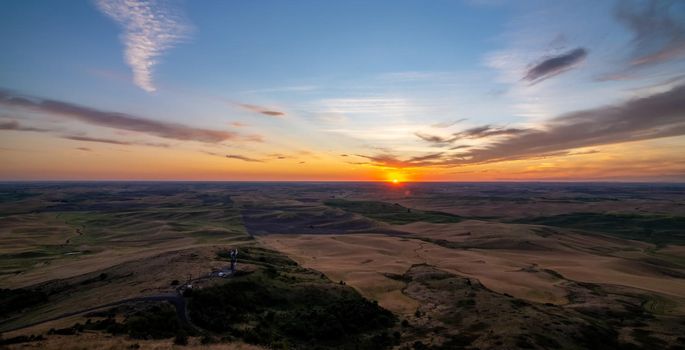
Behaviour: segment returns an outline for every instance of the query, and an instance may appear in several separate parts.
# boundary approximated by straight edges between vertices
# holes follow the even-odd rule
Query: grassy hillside
[[[223,336],[240,338],[249,343],[258,344],[274,348],[293,348],[378,349],[394,344],[387,331],[395,322],[395,316],[375,303],[365,299],[350,287],[332,282],[316,271],[305,269],[286,257],[275,252],[255,247],[241,250],[241,261],[259,266],[255,272],[231,278],[227,283],[193,292],[189,305],[191,318],[196,325]]]
[[[617,236],[621,238],[644,241],[661,245],[670,244],[685,244],[685,217],[657,215],[596,213],[571,213],[567,214],[519,219],[514,222],[572,228],[605,233]]]
[[[392,204],[384,202],[374,201],[353,201],[341,199],[332,199],[324,202],[327,206],[338,208],[384,222],[401,225],[420,221],[434,223],[457,223],[463,219],[456,215],[434,211],[423,211],[404,207],[398,204]]]
[[[133,184],[116,186],[103,184],[98,187],[90,184],[78,184],[53,188],[47,185],[41,186],[36,184],[20,190],[0,186],[0,197],[17,199],[12,203],[0,201],[0,244],[3,248],[0,252],[0,280],[8,287],[38,282],[30,276],[45,274],[61,265],[84,261],[102,263],[101,255],[109,259],[115,254],[133,257],[137,253],[155,248],[162,251],[214,243],[227,243],[250,239],[243,225],[239,209],[227,193],[202,187],[194,190],[182,186]],[[114,258],[112,263],[121,262]]]

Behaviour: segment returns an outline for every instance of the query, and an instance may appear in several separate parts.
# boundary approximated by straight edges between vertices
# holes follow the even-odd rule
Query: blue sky
[[[685,4],[648,1],[475,1],[182,1],[102,0],[98,1],[5,1],[0,12],[0,87],[8,96],[44,99],[89,108],[81,116],[39,105],[18,105],[8,100],[0,105],[4,157],[17,163],[4,177],[30,177],[37,167],[23,167],[22,162],[42,162],[20,152],[31,149],[32,139],[55,140],[56,148],[95,149],[107,158],[123,148],[165,146],[156,151],[193,154],[229,164],[215,177],[232,179],[231,166],[276,178],[285,165],[271,166],[274,160],[291,159],[293,167],[319,162],[332,174],[349,173],[355,178],[379,171],[402,171],[409,178],[435,173],[448,180],[455,167],[485,166],[497,169],[497,163],[571,155],[621,143],[654,142],[667,137],[669,146],[683,144],[680,132],[663,132],[681,128],[682,114],[655,117],[655,124],[625,129],[615,127],[632,121],[615,119],[606,113],[606,106],[627,105],[633,100],[670,92],[682,84],[685,70]],[[592,109],[599,127],[623,130],[609,135],[576,135],[582,141],[555,144],[552,136],[534,134],[571,121],[559,117]],[[138,119],[227,133],[225,139],[209,142],[184,133],[171,137],[139,128]],[[126,125],[104,122],[88,112],[126,113]],[[679,179],[684,169],[670,167],[651,177]],[[520,139],[537,137],[546,145],[525,145]],[[665,162],[674,156],[644,145]],[[568,174],[563,158],[552,168]],[[508,142],[519,147],[519,151],[501,152]],[[61,177],[72,177],[73,171],[63,171]],[[65,139],[82,144],[63,144]]]

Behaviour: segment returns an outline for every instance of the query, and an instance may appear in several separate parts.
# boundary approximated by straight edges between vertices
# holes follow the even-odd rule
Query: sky
[[[175,180],[322,181],[685,181],[685,1],[566,1],[442,0],[334,1],[300,0],[206,1],[78,0],[70,1],[10,0],[0,3],[0,180]]]

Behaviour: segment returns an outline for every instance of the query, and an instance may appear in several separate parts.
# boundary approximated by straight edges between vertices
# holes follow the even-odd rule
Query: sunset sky
[[[583,181],[685,181],[685,1],[500,1],[496,0],[288,1],[153,1],[131,0],[66,1],[7,0],[0,3],[0,180],[294,180],[507,181],[516,180]]]

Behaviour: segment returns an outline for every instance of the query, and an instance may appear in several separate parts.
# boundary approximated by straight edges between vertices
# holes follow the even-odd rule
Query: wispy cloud
[[[583,147],[593,146],[674,136],[685,135],[685,84],[669,91],[638,99],[631,100],[622,104],[575,112],[552,119],[540,129],[530,129],[522,133],[483,148],[469,150],[466,155],[469,163],[512,159]]]
[[[247,127],[248,125],[244,123],[236,121],[235,122],[231,122],[230,125],[237,128]]]
[[[512,135],[516,135],[521,134],[526,132],[526,129],[515,128],[511,128],[495,127],[491,125],[483,125],[485,126],[476,127],[464,130],[464,131],[453,134],[454,136],[453,141],[462,138],[486,138],[495,136]]]
[[[247,110],[265,115],[273,117],[281,117],[285,115],[285,113],[283,112],[256,105],[250,104],[240,104],[241,107]]]
[[[439,160],[443,158],[444,153],[440,152],[440,153],[427,154],[427,155],[413,157],[408,161],[415,162],[422,162]]]
[[[414,134],[421,139],[427,142],[429,142],[435,144],[443,144],[451,142],[451,138],[449,137],[445,137],[418,132]]]
[[[528,69],[523,79],[533,83],[537,83],[562,73],[571,69],[583,61],[587,55],[587,50],[583,48],[577,48],[560,55],[546,58]]]
[[[574,152],[568,153],[568,155],[584,155],[600,153],[602,151],[595,149],[591,149],[589,150],[578,151]]]
[[[99,138],[90,137],[86,136],[63,136],[62,138],[75,141],[92,142],[103,143],[119,145],[130,145],[131,143],[129,142],[111,139]]]
[[[398,168],[407,168],[440,165],[444,163],[444,153],[436,153],[413,157],[404,160],[395,155],[388,153],[383,153],[375,155],[367,155],[357,154],[356,156],[370,160],[367,162],[354,162],[351,164],[364,164],[376,166]]]
[[[124,113],[105,111],[61,101],[19,95],[5,90],[0,90],[0,105],[23,108],[52,114],[90,124],[117,129],[139,132],[163,138],[187,141],[196,141],[210,143],[216,143],[228,140],[235,141],[252,141],[257,142],[261,141],[261,137],[257,135],[243,135],[235,132],[191,127],[186,125],[153,120]]]
[[[485,58],[485,64],[497,71],[497,79],[499,83],[507,84],[506,93],[499,97],[509,102],[508,111],[518,117],[523,117],[537,121],[547,116],[552,112],[561,111],[555,107],[560,105],[561,96],[566,96],[558,92],[571,90],[568,86],[559,83],[565,81],[573,81],[571,76],[560,76],[556,79],[551,79],[548,87],[542,87],[539,83],[564,71],[557,62],[547,60],[560,57],[560,51],[529,44],[530,39],[519,38],[515,40],[511,47],[488,54]],[[575,90],[571,93],[583,95],[583,91]],[[544,39],[536,37],[535,43]]]
[[[159,61],[159,57],[166,51],[182,40],[186,38],[190,30],[190,26],[182,17],[179,10],[161,1],[149,0],[96,0],[97,7],[123,27],[124,32],[121,37],[125,47],[125,58],[127,63],[133,71],[133,80],[135,84],[145,91],[152,92],[156,90],[152,77],[154,67]]]
[[[259,159],[241,155],[239,154],[225,154],[209,151],[203,151],[203,153],[213,156],[225,158],[230,159],[234,159],[243,161],[248,162],[257,162],[261,163],[265,161],[260,159]]]
[[[270,93],[289,92],[306,92],[318,90],[319,88],[318,86],[310,85],[297,85],[295,86],[284,86],[280,87],[268,88],[249,90],[244,91],[241,93],[248,94]]]
[[[90,142],[111,144],[120,145],[139,145],[153,147],[169,148],[170,144],[162,143],[143,142],[137,141],[128,141],[112,139],[85,136],[75,135],[66,135],[61,138],[75,141]]]
[[[448,128],[462,122],[467,120],[467,118],[462,118],[460,119],[452,121],[444,122],[443,122],[432,124],[431,127],[436,128]]]
[[[354,162],[351,164],[369,164],[377,166],[401,168],[412,166],[408,161],[401,160],[397,156],[390,154],[364,155],[360,154],[355,155],[369,160],[371,162]]]
[[[235,159],[244,161],[249,162],[263,162],[263,160],[258,159],[240,155],[234,154],[228,154],[224,156],[230,159]]]
[[[0,121],[0,130],[22,131],[43,132],[53,131],[48,129],[34,127],[22,125],[18,121],[14,120],[8,120],[4,121]]]
[[[575,112],[552,119],[539,129],[529,129],[515,134],[511,137],[482,148],[469,150],[465,155],[470,163],[485,162],[509,159],[577,148],[682,135],[685,135],[685,84],[666,92],[628,101],[622,104]]]
[[[528,129],[498,127],[489,125],[470,128],[459,132],[453,133],[448,137],[416,132],[415,135],[424,141],[437,145],[446,145],[462,139],[482,139],[499,136],[508,136],[520,134],[527,132]]]
[[[650,0],[645,2],[625,1],[619,1],[615,13],[616,18],[622,23],[626,25],[628,29],[632,31],[634,48],[631,65],[635,66],[658,63],[674,59],[685,58],[685,14],[681,5],[674,1],[666,1]]]
[[[279,153],[273,153],[268,155],[271,158],[280,160],[296,158],[292,156]]]
[[[598,76],[597,81],[609,81],[632,80],[644,78],[654,78],[659,71],[667,73],[663,78],[673,74],[667,70],[663,70],[664,66],[655,70],[639,69],[685,60],[685,11],[683,11],[682,3],[675,1],[659,1],[655,0],[633,1],[618,1],[614,11],[614,17],[630,31],[632,37],[627,47],[630,53],[627,59],[627,64],[617,67],[612,67],[610,71]]]
[[[411,124],[409,125],[402,125],[398,124],[393,126],[362,126],[355,128],[345,128],[325,129],[321,129],[322,131],[327,132],[344,135],[353,138],[366,141],[387,142],[404,140],[408,135],[412,135],[420,126]]]
[[[391,117],[395,117],[404,116],[418,109],[408,100],[402,98],[384,97],[370,97],[368,98],[346,98],[324,99],[319,102],[320,113],[329,113],[345,115],[371,115]]]
[[[453,139],[434,138],[425,136],[421,138],[430,142],[443,142],[447,148],[445,152],[436,153],[404,159],[387,152],[372,156],[358,155],[370,160],[372,165],[395,167],[453,166],[523,159],[534,159],[558,156],[590,154],[598,152],[596,149],[573,151],[582,148],[675,136],[685,135],[685,85],[681,85],[666,92],[627,101],[620,104],[573,112],[554,118],[537,128],[503,128],[486,125],[456,133]],[[461,137],[472,138],[486,138],[497,136],[493,141],[481,146],[448,146],[450,142],[457,140]]]

